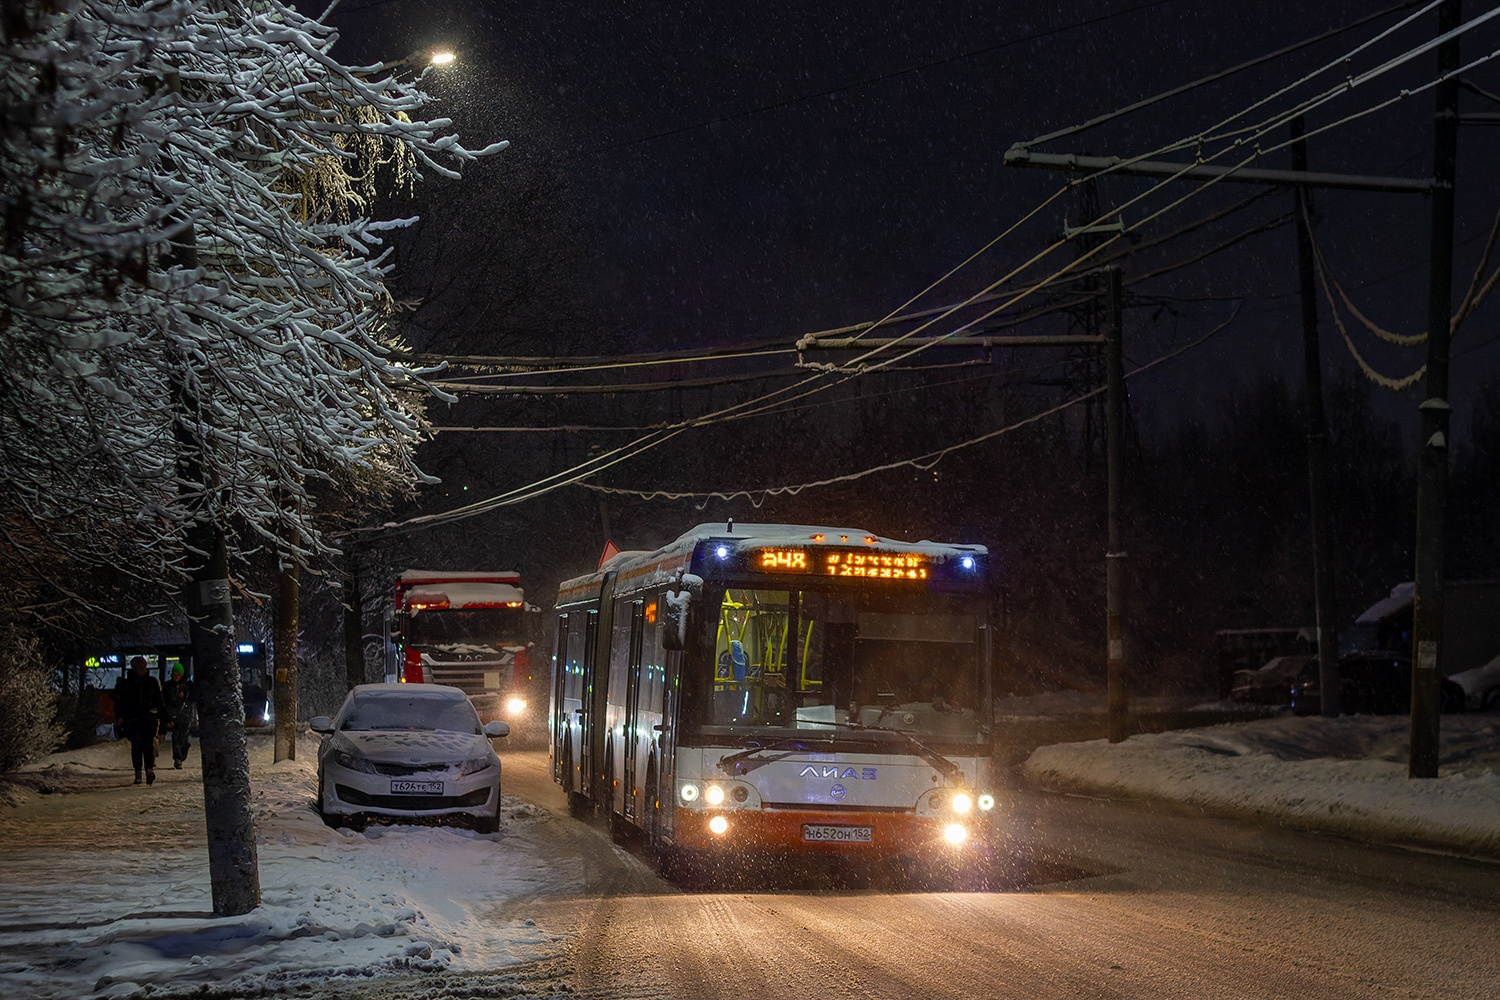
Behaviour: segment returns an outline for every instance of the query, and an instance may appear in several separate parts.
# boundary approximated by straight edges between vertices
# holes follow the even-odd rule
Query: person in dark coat
[[[132,761],[135,771],[135,783],[140,785],[144,777],[147,784],[155,783],[155,742],[159,724],[165,711],[161,688],[156,679],[149,674],[147,660],[137,655],[130,660],[130,673],[117,688],[116,717],[122,732],[130,740]]]
[[[173,764],[174,768],[181,769],[190,748],[190,731],[194,712],[193,683],[185,678],[185,670],[181,663],[172,666],[170,679],[162,687],[162,696],[164,704],[164,727],[171,733]]]

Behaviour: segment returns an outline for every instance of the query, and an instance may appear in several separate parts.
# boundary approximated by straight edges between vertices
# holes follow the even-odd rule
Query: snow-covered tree
[[[277,0],[54,0],[7,4],[0,42],[0,268],[6,281],[0,311],[0,467],[5,477],[3,521],[36,529],[15,536],[26,544],[51,544],[77,558],[116,562],[128,553],[135,570],[153,578],[184,568],[184,526],[203,518],[244,536],[241,548],[263,541],[302,555],[319,549],[307,485],[343,474],[403,486],[421,478],[410,457],[421,430],[420,374],[387,359],[384,233],[404,220],[373,221],[367,215],[378,186],[410,185],[428,170],[452,176],[456,165],[504,145],[473,152],[443,133],[449,122],[418,119],[427,96],[379,67],[347,68],[330,55],[335,32]]]
[[[336,33],[278,0],[7,0],[0,21],[0,292],[0,533],[0,558],[33,574],[64,555],[72,566],[117,565],[151,581],[179,581],[192,624],[215,912],[240,913],[258,904],[259,888],[230,600],[230,553],[265,547],[296,563],[328,548],[317,528],[316,501],[334,483],[396,488],[422,479],[411,457],[422,429],[423,375],[388,357],[385,234],[405,221],[370,219],[373,196],[383,187],[410,185],[428,171],[456,177],[455,168],[504,145],[471,151],[418,113],[427,102],[416,81],[399,81],[382,66],[350,68],[330,56]]]

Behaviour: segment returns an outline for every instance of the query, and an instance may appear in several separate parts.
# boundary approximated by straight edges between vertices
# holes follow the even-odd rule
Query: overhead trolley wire
[[[796,495],[808,489],[837,485],[862,479],[872,475],[908,467],[926,471],[936,466],[944,457],[1015,431],[1084,402],[1106,391],[1107,386],[1098,386],[1054,406],[1012,423],[957,443],[919,455],[820,480],[794,484],[729,491],[689,491],[637,490],[584,482],[583,487],[599,493],[634,496],[642,499],[701,500],[721,499],[727,501],[744,498],[758,508],[770,496]],[[1239,312],[1238,306],[1231,316],[1201,336],[1125,374],[1126,379],[1141,375],[1203,344],[1233,323]]]
[[[918,346],[900,355],[830,382],[824,380],[822,386],[797,392],[822,377],[817,374],[794,385],[763,394],[759,399],[733,405],[696,418],[680,421],[669,430],[649,434],[611,451],[531,484],[485,500],[441,514],[427,515],[375,530],[411,529],[449,522],[480,513],[498,506],[522,501],[565,485],[569,485],[660,445],[690,427],[707,425],[731,418],[737,414],[757,412],[752,407],[765,400],[778,399],[783,403],[808,396],[873,370],[900,361],[955,335],[961,330],[970,328],[978,322],[1049,286],[1061,275],[1082,265],[1086,260],[1122,237],[1127,230],[1123,226],[1121,232],[1078,258],[1075,262],[1060,269],[977,320],[932,341]],[[1223,136],[1214,135],[1215,131],[1341,64],[1354,54],[1362,51],[1437,5],[1442,0],[1434,0],[1420,11],[1344,56],[1302,77],[1298,82],[1254,103],[1247,108],[1196,134],[1170,144],[1161,150],[1122,161],[1098,173],[1107,174],[1127,165],[1171,149],[1179,149],[1223,138],[1235,138],[1231,145],[1212,154],[1205,159],[1215,159],[1285,124],[1298,113],[1327,101],[1400,66],[1413,57],[1409,54],[1395,57],[1375,69],[1362,74],[1357,82],[1351,76],[1343,83],[1301,103],[1298,107],[1266,120],[1254,127],[1237,129]],[[1165,207],[1132,225],[1132,230],[1172,209],[1272,150],[1263,150],[1256,145],[1244,159],[1234,164],[1227,173],[1193,189],[1188,195],[1174,200]],[[1402,90],[1396,98],[1350,115],[1319,131],[1342,125],[1388,106],[1396,101],[1428,89],[1438,81],[1412,90]],[[1500,13],[1499,8],[1456,29],[1433,42],[1418,46],[1414,51],[1427,51],[1434,45],[1473,29]],[[1037,254],[984,291],[987,293],[1049,255],[1067,240],[1061,240]],[[855,361],[860,362],[893,347],[931,325],[934,319],[917,330],[903,335],[891,343],[876,348]],[[1190,164],[1177,174],[1164,179],[1143,194],[1131,199],[1126,206],[1136,204],[1168,183],[1182,176],[1194,165]],[[1071,182],[1045,200],[1020,221],[1026,221],[1072,186]],[[1493,54],[1461,69],[1465,70],[1492,58]],[[1003,236],[1013,232],[1020,222],[1007,229]],[[998,238],[987,245],[986,249],[998,243]],[[1118,208],[1108,215],[1118,213]],[[951,271],[941,281],[952,275]]]

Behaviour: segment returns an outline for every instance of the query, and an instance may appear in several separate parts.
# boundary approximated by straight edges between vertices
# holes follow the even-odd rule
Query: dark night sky
[[[938,0],[922,4],[803,3],[689,4],[348,0],[333,20],[346,35],[338,53],[349,62],[391,58],[429,46],[453,47],[461,63],[428,80],[470,146],[505,137],[513,147],[457,184],[432,183],[418,199],[447,222],[419,228],[406,249],[413,267],[442,257],[446,225],[491,227],[494,241],[558,240],[568,248],[566,271],[542,277],[548,304],[529,303],[508,320],[444,313],[434,345],[472,352],[572,353],[677,348],[796,334],[881,316],[993,237],[1061,184],[1059,175],[1008,169],[1000,161],[1010,144],[1085,119],[1389,6],[1385,3],[1256,0],[1241,4],[1099,0],[1053,5]],[[1212,417],[1222,396],[1249,375],[1269,371],[1301,379],[1293,236],[1286,227],[1144,289],[1156,294],[1248,297],[1241,320],[1210,346],[1133,387],[1142,421],[1160,425],[1185,410]],[[1425,325],[1427,204],[1417,196],[1322,194],[1319,234],[1336,271],[1369,315],[1388,329],[1414,333]],[[1132,155],[1177,137],[1278,86],[1374,30],[1367,28],[1048,147],[1052,150]],[[1432,96],[1425,94],[1312,144],[1313,169],[1416,176],[1430,170]],[[1500,130],[1472,126],[1461,131],[1455,304],[1463,291],[1500,202],[1493,172]],[[1138,311],[1126,320],[1132,360],[1145,361],[1227,316],[1224,303],[1182,303],[1176,320]],[[946,302],[989,281],[1050,241],[1077,204],[1064,199],[928,303]],[[1495,325],[1500,309],[1491,301],[1455,343],[1454,395],[1459,411],[1500,364]],[[1275,196],[1234,219],[1128,267],[1144,269],[1185,255],[1289,209],[1289,196]],[[1251,192],[1226,184],[1147,231],[1192,220]],[[1420,365],[1420,351],[1383,349],[1362,336],[1373,363],[1394,376]],[[1310,118],[1312,127],[1392,93],[1395,83],[1380,83]],[[1322,343],[1330,370],[1354,370],[1326,317]],[[1489,24],[1465,39],[1465,59],[1495,48],[1500,30]],[[543,203],[514,210],[522,178],[545,178]],[[1137,179],[1102,182],[1101,203],[1116,203],[1143,189]],[[458,286],[456,302],[468,310],[483,296],[486,278]],[[1419,389],[1384,402],[1391,416],[1414,415]],[[1431,74],[1429,54],[1392,79],[1411,84]],[[1472,79],[1500,92],[1500,67],[1485,66]],[[1431,17],[1400,37],[1412,45],[1432,35]],[[1466,93],[1465,110],[1499,110]],[[1283,153],[1264,166],[1290,166]]]

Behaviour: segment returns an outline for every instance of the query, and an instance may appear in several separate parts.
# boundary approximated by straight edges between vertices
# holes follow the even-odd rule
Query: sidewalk
[[[127,742],[111,742],[53,755],[10,777],[23,781],[15,806],[0,810],[0,996],[42,998],[135,995],[144,990],[185,996],[200,988],[224,995],[275,993],[340,976],[358,978],[403,972],[501,968],[550,956],[562,949],[559,938],[526,920],[496,919],[497,903],[536,891],[538,883],[562,879],[549,862],[536,807],[506,797],[500,833],[482,836],[464,830],[412,827],[373,827],[363,835],[327,828],[314,810],[316,739],[300,739],[297,760],[271,763],[271,740],[251,737],[252,790],[263,904],[243,917],[213,917],[207,861],[199,751],[195,744],[184,770],[158,767],[155,786],[134,786]]]
[[[1366,841],[1409,845],[1500,858],[1500,715],[1475,713],[1443,716],[1439,778],[1413,781],[1407,778],[1407,718],[1400,716],[1360,716],[1335,719],[1283,717],[1165,733],[1138,735],[1114,746],[1103,740],[1038,747],[1021,767],[1026,780],[1049,790],[1173,802],[1214,814],[1337,834]]]

